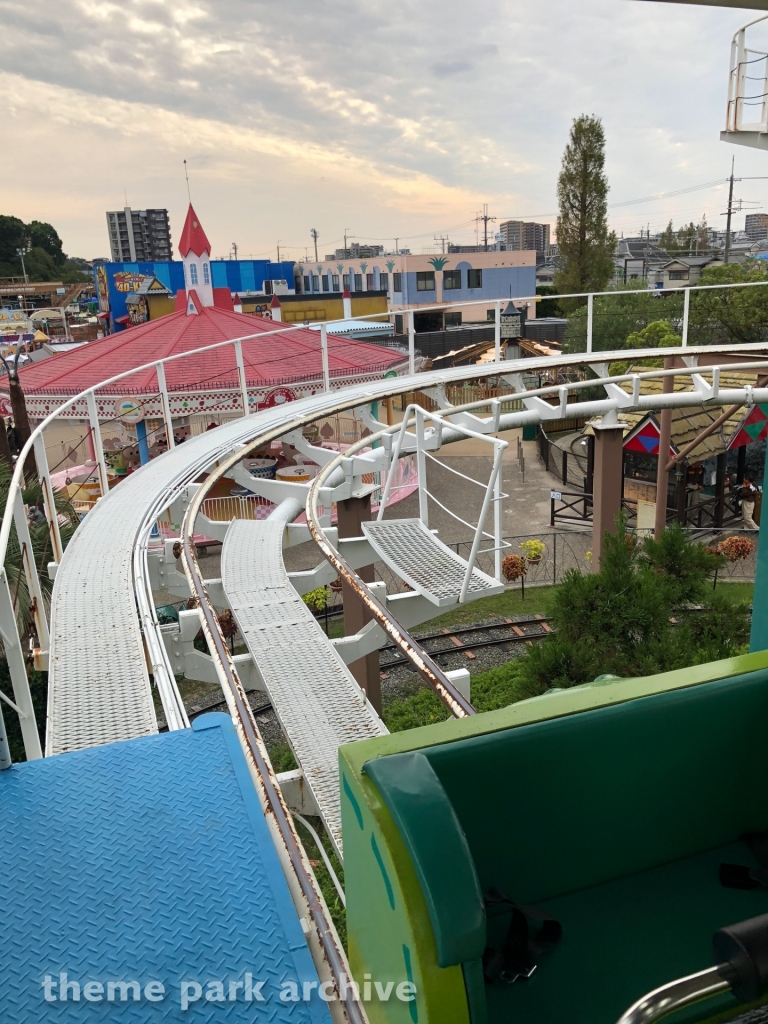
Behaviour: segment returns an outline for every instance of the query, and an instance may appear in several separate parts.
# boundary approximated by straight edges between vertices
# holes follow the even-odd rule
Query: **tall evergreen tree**
[[[616,235],[608,230],[607,215],[608,180],[604,172],[605,152],[605,134],[600,118],[583,115],[574,120],[563,158],[557,187],[559,210],[557,225],[557,239],[561,264],[555,278],[555,286],[560,293],[597,291],[604,290],[612,275]]]

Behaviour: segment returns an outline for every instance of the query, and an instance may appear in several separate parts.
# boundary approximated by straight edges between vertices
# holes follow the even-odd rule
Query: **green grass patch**
[[[471,676],[471,701],[478,712],[495,710],[534,695],[536,691],[520,677],[520,660],[518,657],[496,668]],[[382,717],[390,732],[398,732],[444,721],[450,717],[448,709],[432,690],[422,689],[415,694],[394,699],[383,707]]]
[[[513,588],[507,589],[502,594],[480,599],[458,607],[423,624],[419,629],[443,628],[473,623],[496,616],[502,617],[520,615],[548,614],[551,602],[561,585],[555,585],[527,588],[523,599],[521,587],[517,585]]]
[[[716,591],[726,596],[731,603],[747,602],[751,604],[753,600],[754,584],[751,580],[742,582],[717,582]]]
[[[522,614],[548,614],[554,597],[560,589],[560,585],[528,589],[524,603],[519,589],[507,590],[504,594],[475,601],[425,623],[420,629],[446,628],[472,623],[496,616],[512,616]],[[520,677],[521,658],[515,658],[498,667],[472,676],[471,685],[471,699],[478,712],[495,710],[536,695],[538,691]],[[384,704],[382,717],[390,732],[397,732],[437,723],[448,719],[451,715],[443,703],[431,689],[420,688],[417,692],[396,698]],[[732,603],[751,602],[754,586],[752,582],[723,582],[717,584],[717,593]]]

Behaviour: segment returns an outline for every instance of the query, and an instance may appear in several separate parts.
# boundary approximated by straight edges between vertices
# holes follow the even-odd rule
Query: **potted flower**
[[[509,582],[513,582],[525,576],[527,572],[527,564],[525,558],[515,554],[511,554],[504,557],[501,564],[502,572],[505,579]]]
[[[541,560],[546,550],[545,545],[540,539],[529,539],[524,541],[519,545],[526,559],[529,564],[538,564]]]
[[[737,536],[732,536],[719,543],[717,547],[717,552],[725,557],[728,562],[734,562],[745,559],[751,555],[755,547],[754,542],[745,537]]]

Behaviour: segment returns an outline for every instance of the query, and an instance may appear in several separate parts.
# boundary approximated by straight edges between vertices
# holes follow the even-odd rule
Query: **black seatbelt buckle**
[[[536,970],[536,964],[528,968],[519,968],[512,970],[502,970],[499,978],[508,984],[513,984],[519,981],[525,981],[529,979]]]

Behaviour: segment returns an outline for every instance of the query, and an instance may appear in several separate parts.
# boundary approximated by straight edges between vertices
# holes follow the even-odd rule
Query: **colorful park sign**
[[[649,417],[630,433],[625,441],[623,446],[625,450],[650,455],[658,456],[660,435],[658,425],[654,419]],[[670,445],[669,454],[673,458],[676,454],[675,449]]]

